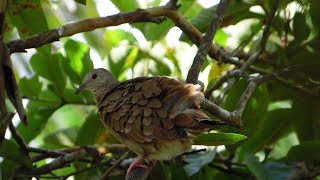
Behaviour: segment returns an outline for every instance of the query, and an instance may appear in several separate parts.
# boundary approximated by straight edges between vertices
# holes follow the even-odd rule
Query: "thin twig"
[[[232,70],[234,71],[229,71],[225,74],[221,76],[220,77],[215,83],[213,86],[207,88],[204,94],[205,94],[206,99],[208,99],[214,90],[218,89],[220,86],[230,78],[234,77],[236,78],[243,77],[247,79],[248,78],[247,76],[249,75],[243,75],[245,74],[240,72],[242,71],[238,70]]]
[[[295,65],[281,69],[281,70],[268,74],[265,75],[260,78],[259,78],[257,82],[260,84],[268,80],[276,79],[277,78],[281,76],[279,75],[285,74],[296,71],[301,70],[305,68],[309,68],[320,67],[320,63],[316,63],[314,64],[301,64]]]
[[[199,48],[195,57],[193,61],[193,63],[190,69],[189,70],[186,82],[195,84],[197,83],[199,74],[205,58],[208,53],[213,41],[213,38],[216,32],[222,21],[223,15],[229,5],[231,0],[221,0],[217,7],[216,13],[214,14],[212,19],[206,32],[201,41]]]
[[[58,169],[62,167],[65,167],[67,163],[68,164],[87,155],[87,152],[84,150],[80,150],[82,151],[77,151],[63,156],[59,156],[58,158],[51,162],[38,168],[26,169],[18,169],[15,174],[17,175],[15,176],[35,175],[38,175],[50,173],[53,170]]]
[[[234,112],[236,116],[241,116],[242,113],[249,99],[257,86],[262,83],[266,81],[271,79],[276,78],[281,74],[290,72],[302,69],[303,68],[319,66],[320,64],[304,64],[302,65],[298,65],[282,69],[282,70],[269,74],[262,76],[256,77],[258,78],[253,78],[243,93],[237,105],[235,112]]]
[[[15,113],[10,112],[8,113],[6,108],[5,107],[4,111],[0,112],[0,119],[1,117],[0,122],[0,146],[1,144],[5,138],[5,134],[8,126],[15,114]],[[3,110],[2,108],[1,110]]]
[[[57,158],[55,157],[66,155],[66,154],[82,150],[87,150],[88,153],[93,152],[107,153],[109,152],[114,153],[121,153],[126,151],[127,149],[127,147],[125,145],[121,144],[105,144],[107,145],[93,146],[76,146],[74,147],[61,149],[55,150],[44,149],[40,148],[28,147],[28,151],[40,154],[35,156],[34,156],[31,158],[33,162],[48,158]],[[89,152],[88,149],[90,149],[95,150]]]
[[[216,165],[212,163],[210,163],[209,166],[222,172],[229,175],[230,173],[230,175],[234,175],[247,178],[248,179],[253,179],[255,178],[251,175],[245,172],[240,171],[233,169],[227,169],[222,167],[218,165]]]
[[[18,132],[17,133],[16,129],[11,121],[10,120],[9,127],[9,128],[11,132],[13,137],[20,147],[23,152],[29,157],[29,151],[25,142]]]
[[[205,152],[208,150],[204,148],[204,149],[193,150],[193,151],[183,153],[183,155],[197,154],[197,153],[201,152]]]
[[[28,38],[24,40],[20,39],[11,41],[7,44],[9,48],[11,53],[18,52],[25,52],[25,49],[34,48],[57,41],[63,37],[71,36],[78,33],[83,32],[91,31],[98,28],[112,26],[116,26],[120,24],[137,22],[141,17],[147,13],[155,18],[159,18],[163,16],[167,17],[173,21],[177,27],[179,27],[191,40],[195,45],[199,46],[202,39],[202,33],[196,28],[181,14],[174,8],[166,6],[162,6],[151,8],[138,10],[125,13],[121,13],[110,16],[97,18],[87,19],[59,27]],[[212,44],[209,51],[209,56],[214,59],[227,63],[233,64],[239,67],[243,66],[244,63],[238,60],[238,58],[233,57],[226,52],[221,48],[214,44]],[[296,90],[314,96],[318,95],[313,94],[306,89],[302,87],[298,87],[282,78],[276,78],[277,81],[288,87]],[[249,70],[260,73],[265,74],[269,73],[269,72],[261,68],[251,65],[248,68]]]
[[[229,124],[237,127],[241,127],[240,121],[241,120],[232,113],[224,109],[208,100],[204,99],[202,103],[201,102],[201,107],[202,107],[207,111],[214,116],[217,116],[220,120]]]
[[[251,55],[250,57],[243,65],[240,69],[242,71],[246,70],[249,65],[253,64],[254,60],[255,62],[257,58],[258,60],[259,55],[264,52],[265,48],[270,32],[271,26],[275,16],[277,10],[279,5],[280,0],[275,0],[275,2],[273,4],[271,11],[267,17],[266,24],[262,34],[262,38],[261,38],[259,50]]]
[[[38,148],[28,147],[28,151],[38,153],[40,153],[40,155],[38,155],[31,157],[31,161],[34,162],[40,161],[40,160],[48,158],[57,158],[55,157],[66,155],[67,153],[55,150],[43,149]]]
[[[0,4],[0,42],[2,42],[3,41],[6,28],[6,25],[5,20],[6,12],[8,4],[8,0],[2,0]]]
[[[103,180],[109,179],[108,178],[109,176],[112,171],[118,166],[119,166],[120,163],[128,156],[129,152],[128,150],[127,152],[122,155],[107,171],[102,175],[100,179]]]
[[[279,0],[275,0],[270,13],[269,13],[265,27],[263,31],[262,37],[260,43],[260,47],[259,47],[257,52],[253,53],[245,63],[241,66],[240,71],[243,72],[257,59],[262,52],[264,52],[267,40],[269,36],[270,29],[277,9],[279,5]],[[243,111],[253,92],[257,86],[259,84],[254,80],[252,80],[249,84],[245,91],[243,93],[234,111],[234,113],[237,117],[241,117]],[[228,84],[226,88],[227,90],[231,89],[231,88],[236,81],[236,80],[237,79],[234,78],[230,79]],[[242,124],[241,122],[240,120],[240,124]]]
[[[5,99],[6,99],[5,92],[6,85],[5,84],[6,79],[5,77],[5,73],[3,67],[5,54],[3,46],[5,45],[3,42],[6,27],[5,19],[6,21],[5,15],[6,17],[7,3],[8,5],[7,0],[2,0],[0,4],[0,53],[0,144],[2,143],[5,138],[5,134],[8,126],[9,121],[11,121],[10,115],[7,110]]]
[[[98,163],[86,168],[79,170],[69,174],[62,177],[63,179],[67,179],[69,177],[74,175],[78,175],[82,173],[86,172],[90,170],[95,169],[98,167],[107,166],[105,165],[110,165],[111,161],[111,159],[109,159],[109,160]]]
[[[242,114],[244,109],[245,109],[247,103],[252,95],[252,94],[256,88],[258,84],[256,81],[257,80],[252,80],[246,88],[242,95],[241,96],[236,107],[236,110],[234,112],[237,117],[241,117]]]

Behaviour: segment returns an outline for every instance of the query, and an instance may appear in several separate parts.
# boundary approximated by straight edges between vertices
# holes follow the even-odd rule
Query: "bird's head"
[[[99,90],[100,88],[105,89],[106,89],[114,84],[119,82],[110,72],[105,69],[101,68],[97,68],[99,69],[94,69],[87,73],[84,78],[81,85],[79,87],[76,92],[76,94],[80,93],[83,90],[89,90],[93,92],[95,92]]]

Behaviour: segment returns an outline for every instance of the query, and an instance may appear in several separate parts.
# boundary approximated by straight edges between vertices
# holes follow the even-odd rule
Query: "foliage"
[[[255,90],[242,115],[243,127],[239,129],[228,126],[194,140],[195,144],[212,146],[223,145],[216,148],[209,148],[205,146],[194,146],[198,149],[205,147],[208,151],[185,155],[169,162],[159,162],[149,175],[149,179],[245,179],[249,178],[262,179],[319,178],[320,170],[320,130],[320,99],[319,95],[320,73],[319,68],[320,50],[319,46],[320,4],[318,0],[285,0],[280,2],[272,24],[265,50],[252,65],[269,73],[278,72],[286,68],[295,69],[278,75],[274,80],[264,82]],[[111,167],[113,161],[123,154],[109,149],[91,150],[92,145],[119,144],[100,123],[92,94],[85,92],[78,95],[74,94],[85,74],[93,68],[102,67],[107,68],[121,81],[140,76],[171,76],[181,80],[185,80],[197,48],[185,33],[181,33],[169,18],[159,24],[145,22],[135,23],[113,27],[107,27],[62,38],[56,42],[32,49],[25,53],[13,53],[11,57],[20,93],[24,101],[28,122],[28,128],[15,116],[13,120],[17,131],[28,146],[52,152],[69,153],[60,149],[84,147],[90,156],[80,158],[65,164],[50,172],[39,175],[38,177],[67,177],[72,176],[76,179],[97,179]],[[97,0],[76,0],[72,1],[54,0],[21,0],[8,2],[6,18],[7,27],[4,38],[6,43],[16,39],[24,39],[69,23],[89,18],[114,14],[116,9],[122,12],[133,11],[140,8],[158,7],[162,1],[158,0],[141,1],[135,0],[112,0],[105,4],[99,4]],[[214,38],[214,43],[224,48],[226,52],[244,61],[258,50],[267,18],[275,2],[273,0],[261,1],[233,0],[230,5]],[[39,154],[34,152],[26,155],[8,129],[6,137],[0,147],[0,174],[3,179],[11,179],[20,169],[40,167],[51,161],[43,159],[39,160],[33,158]],[[179,0],[180,8],[177,10],[204,34],[217,8],[217,4],[206,8],[197,0]],[[226,82],[210,95],[211,100],[227,110],[233,111],[236,107],[240,97],[248,85],[246,78],[241,78],[225,93]],[[212,86],[219,78],[235,69],[235,65],[211,58],[207,56],[201,70],[200,80],[208,87]],[[118,170],[113,173],[110,179],[122,179],[127,166],[123,162]],[[244,72],[255,78],[259,72],[251,69]],[[6,98],[7,111],[14,111],[10,101]],[[111,14],[106,14],[113,5]],[[83,169],[87,170],[74,175]],[[222,98],[220,102],[215,100]]]

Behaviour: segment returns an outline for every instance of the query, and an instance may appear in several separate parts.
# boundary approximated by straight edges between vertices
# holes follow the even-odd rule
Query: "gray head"
[[[79,87],[76,92],[76,94],[77,94],[83,90],[91,90],[95,95],[97,91],[107,89],[116,83],[120,83],[119,82],[110,72],[105,69],[101,68],[97,68],[99,69],[94,69],[87,73],[84,78],[81,85]]]

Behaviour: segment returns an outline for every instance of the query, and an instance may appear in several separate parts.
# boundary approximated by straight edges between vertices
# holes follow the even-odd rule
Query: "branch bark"
[[[190,69],[189,70],[188,75],[186,81],[187,83],[191,83],[196,84],[198,80],[199,74],[205,58],[212,44],[214,36],[216,32],[222,21],[223,15],[229,5],[231,0],[221,0],[217,7],[216,13],[214,14],[212,19],[205,34],[202,39],[198,50],[196,55],[193,61],[193,63]]]
[[[9,121],[11,121],[11,118],[8,118],[7,109],[5,101],[5,82],[3,65],[2,65],[4,60],[3,59],[3,49],[2,47],[3,43],[2,43],[5,31],[5,19],[7,4],[7,0],[5,0],[0,2],[0,44],[1,42],[0,49],[0,95],[0,145],[3,141],[5,136],[6,130],[8,126]]]
[[[196,28],[181,14],[174,8],[168,5],[163,6],[133,11],[124,13],[120,13],[115,15],[104,17],[88,19],[65,25],[58,28],[47,31],[24,40],[20,39],[6,43],[10,50],[10,53],[23,52],[30,48],[35,48],[57,41],[61,38],[71,36],[78,33],[90,31],[99,28],[112,26],[116,26],[120,24],[128,23],[132,23],[141,21],[145,22],[149,20],[151,22],[161,22],[163,16],[168,18],[172,20],[175,24],[178,27],[185,33],[193,43],[199,46],[202,39],[202,33]],[[216,45],[212,44],[210,48],[208,53],[210,57],[221,62],[233,64],[239,67],[243,66],[244,63],[238,60],[238,58],[232,56]],[[318,96],[315,94],[313,94],[306,89],[302,87],[298,87],[282,78],[277,78],[276,80],[288,87],[296,90],[314,96]],[[260,73],[265,74],[270,73],[265,70],[252,65],[248,67],[249,70]],[[149,18],[148,19],[140,17],[147,13]],[[156,18],[159,21],[155,21]]]
[[[85,150],[81,150],[62,156],[58,157],[58,158],[51,162],[38,168],[28,169],[18,169],[16,173],[16,175],[22,176],[27,175],[38,175],[50,173],[53,170],[66,166],[66,164],[68,164],[76,160],[86,156],[87,154]]]
[[[118,166],[119,166],[120,163],[128,156],[129,152],[128,151],[122,155],[107,171],[102,175],[100,179],[103,180],[104,180],[108,179],[109,176],[112,171]]]

